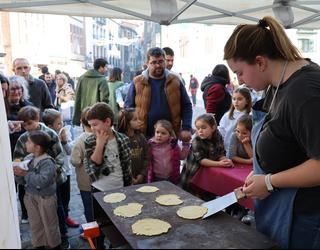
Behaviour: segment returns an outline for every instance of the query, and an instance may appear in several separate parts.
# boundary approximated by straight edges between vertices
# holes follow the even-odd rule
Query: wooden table
[[[160,189],[157,193],[145,194],[134,191],[142,185],[131,186],[107,192],[94,193],[94,207],[95,219],[101,222],[110,220],[113,227],[110,234],[106,236],[111,242],[114,247],[120,242],[112,241],[116,239],[115,235],[119,234],[117,240],[122,239],[122,243],[126,243],[135,249],[144,249],[148,248],[157,249],[175,249],[180,248],[184,249],[229,248],[270,248],[276,246],[272,241],[252,228],[242,223],[221,211],[208,219],[188,220],[183,219],[177,216],[176,212],[180,207],[188,205],[199,205],[204,202],[176,186],[166,181],[151,183]],[[169,222],[172,227],[167,234],[152,237],[142,236],[137,236],[132,233],[131,225],[142,218],[157,218]],[[131,202],[137,202],[143,204],[142,214],[132,218],[123,218],[114,215],[113,210],[117,207]],[[184,201],[183,205],[167,207],[162,206],[155,202],[155,198],[162,194],[178,194]],[[117,204],[108,204],[103,201],[103,196],[115,192],[122,192],[127,196],[126,200]]]
[[[214,194],[221,196],[231,192],[235,189],[239,187],[244,185],[245,180],[248,175],[252,170],[252,165],[235,164],[233,168],[206,167],[201,167],[192,179],[191,183],[196,187]],[[239,204],[249,209],[253,210],[254,208],[252,199],[248,198],[243,200],[239,201]]]

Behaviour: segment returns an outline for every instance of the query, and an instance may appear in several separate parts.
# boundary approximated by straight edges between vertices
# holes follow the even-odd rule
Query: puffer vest
[[[179,78],[172,74],[170,74],[166,77],[165,88],[165,92],[171,116],[171,121],[175,132],[177,136],[179,136],[181,125],[181,101],[180,82]],[[141,130],[146,135],[147,127],[147,114],[149,110],[150,103],[151,97],[151,87],[149,83],[147,78],[142,75],[140,75],[134,78],[134,82],[136,93],[135,98],[135,102],[137,115],[139,119],[143,124]]]

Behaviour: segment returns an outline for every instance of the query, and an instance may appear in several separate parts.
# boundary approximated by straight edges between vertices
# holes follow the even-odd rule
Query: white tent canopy
[[[27,12],[68,15],[77,16],[89,16],[125,19],[141,19],[155,22],[166,25],[178,23],[186,23],[227,24],[255,23],[264,16],[269,15],[275,17],[283,23],[286,28],[320,28],[320,1],[296,0],[134,0],[35,0],[1,0],[0,5],[0,11]]]

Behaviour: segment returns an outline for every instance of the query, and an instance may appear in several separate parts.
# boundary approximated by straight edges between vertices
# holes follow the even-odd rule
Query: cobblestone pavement
[[[69,206],[70,206],[70,217],[77,221],[81,224],[86,223],[84,215],[82,202],[79,190],[77,186],[74,170],[73,168],[73,173],[71,177],[71,198]],[[89,245],[86,240],[80,239],[80,232],[79,228],[68,228],[69,241],[72,249],[90,249]],[[23,249],[32,249],[31,236],[29,228],[29,224],[20,224],[20,230],[22,246]],[[203,105],[203,100],[197,100],[198,102],[197,106],[193,108],[194,112],[193,117],[193,124],[196,117],[204,112]],[[80,127],[76,128],[75,139],[81,132]],[[19,216],[21,215],[20,204],[18,200]]]

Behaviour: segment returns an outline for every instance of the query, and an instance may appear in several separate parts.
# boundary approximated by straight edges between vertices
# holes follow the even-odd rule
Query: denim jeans
[[[92,192],[86,191],[81,191],[80,189],[80,192],[84,208],[84,212],[87,222],[92,222],[94,220],[93,215],[93,207],[92,196]]]
[[[290,248],[293,249],[320,249],[320,213],[316,214],[297,214],[293,215],[293,222],[291,232]]]
[[[193,105],[196,105],[196,95],[193,95],[192,93],[192,101]]]

